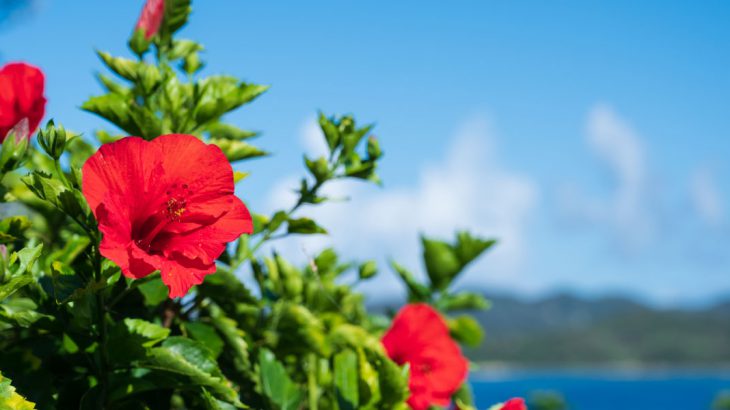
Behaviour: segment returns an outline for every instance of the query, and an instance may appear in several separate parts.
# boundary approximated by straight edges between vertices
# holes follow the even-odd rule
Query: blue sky
[[[394,257],[419,271],[417,234],[449,235],[454,228],[469,228],[483,235],[500,237],[502,244],[465,274],[459,285],[536,295],[566,289],[591,295],[624,292],[665,305],[706,303],[730,292],[730,29],[730,7],[724,2],[564,2],[373,2],[298,2],[280,3],[221,0],[194,3],[194,15],[182,35],[205,44],[206,74],[223,72],[273,86],[268,94],[229,118],[237,124],[265,132],[259,143],[275,155],[244,166],[254,174],[240,186],[240,193],[254,211],[267,211],[291,201],[288,189],[302,171],[300,152],[320,150],[312,120],[318,108],[328,113],[353,113],[361,122],[374,122],[386,154],[381,172],[384,188],[348,184],[331,188],[331,193],[352,197],[352,201],[304,212],[319,217],[331,231],[331,238],[298,239],[278,247],[296,258],[334,242],[351,258]],[[126,41],[143,2],[120,2],[37,0],[0,26],[0,61],[24,60],[42,67],[47,74],[48,113],[71,129],[90,132],[104,123],[76,107],[100,89],[91,76],[102,67],[93,53],[94,48],[127,55]],[[390,272],[384,272],[382,280],[366,288],[400,292]]]

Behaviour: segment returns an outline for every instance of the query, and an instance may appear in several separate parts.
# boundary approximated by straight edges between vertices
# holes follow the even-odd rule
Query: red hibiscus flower
[[[144,32],[145,39],[149,41],[153,36],[157,34],[162,23],[164,15],[164,0],[147,0],[145,4],[136,26],[136,29],[140,29]]]
[[[43,95],[44,87],[44,75],[38,68],[24,63],[10,63],[0,69],[0,142],[4,141],[10,130],[23,120],[27,118],[29,135],[37,128],[44,114],[46,100]]]
[[[512,398],[506,402],[502,405],[501,410],[527,410],[527,406],[522,398]]]
[[[119,265],[124,275],[130,278],[140,278],[160,269],[163,282],[168,286],[170,298],[183,296],[193,286],[201,283],[206,275],[215,273],[215,260],[225,249],[226,243],[253,231],[251,216],[245,205],[234,194],[233,171],[225,156],[216,145],[208,145],[192,135],[163,135],[149,142],[137,137],[127,137],[115,142],[103,145],[83,166],[82,191],[97,220],[103,238],[100,247],[101,254]]]
[[[452,339],[444,319],[431,306],[424,304],[409,304],[402,308],[395,317],[390,328],[383,337],[382,342],[389,357],[400,365],[410,363],[409,387],[411,394],[407,403],[415,410],[425,410],[431,405],[448,406],[451,401],[451,397],[466,379],[468,364],[459,347]]]

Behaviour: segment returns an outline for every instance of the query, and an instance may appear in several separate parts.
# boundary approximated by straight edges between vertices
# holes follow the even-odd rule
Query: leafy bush
[[[98,153],[98,144],[51,122],[38,132],[38,149],[13,134],[2,147],[4,210],[13,214],[0,221],[0,369],[11,381],[0,375],[0,402],[11,408],[72,409],[245,408],[270,409],[396,409],[409,407],[409,363],[401,365],[388,356],[379,339],[390,323],[389,318],[368,313],[363,295],[344,284],[343,275],[353,275],[365,282],[381,273],[375,261],[342,261],[334,249],[325,249],[303,266],[295,266],[279,254],[263,252],[264,245],[296,235],[326,234],[326,229],[306,215],[307,208],[328,202],[321,189],[333,180],[350,179],[379,184],[377,168],[383,154],[370,125],[361,125],[351,116],[320,116],[318,121],[330,152],[321,158],[304,158],[306,173],[296,190],[298,199],[293,207],[267,215],[252,213],[253,234],[244,234],[223,250],[216,262],[217,271],[181,298],[171,299],[159,271],[135,279],[129,277],[131,268],[113,263],[103,242],[98,209],[92,209],[81,166]],[[224,75],[200,76],[202,44],[175,37],[190,13],[189,0],[151,0],[129,44],[136,57],[131,59],[98,52],[101,61],[111,73],[97,76],[105,92],[84,102],[82,108],[107,120],[115,128],[95,132],[97,143],[108,144],[134,134],[149,142],[164,134],[190,134],[218,147],[235,168],[246,167],[249,161],[269,154],[254,143],[257,134],[224,121],[225,114],[251,103],[268,88]],[[391,267],[408,289],[408,301],[429,303],[445,314],[488,307],[480,294],[453,291],[451,284],[466,266],[495,243],[460,231],[452,242],[421,237],[428,282],[419,281],[410,270],[393,261]],[[447,316],[450,337],[463,344],[479,345],[484,332],[469,315]],[[461,409],[472,408],[469,390],[464,385],[452,397]],[[250,289],[238,277],[251,274],[256,289]],[[249,176],[237,170],[233,175],[235,183]],[[167,209],[179,216],[185,208]]]

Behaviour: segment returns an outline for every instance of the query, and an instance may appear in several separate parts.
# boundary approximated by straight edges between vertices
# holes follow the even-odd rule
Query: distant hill
[[[493,302],[492,310],[476,313],[476,318],[486,329],[486,339],[479,349],[467,349],[466,354],[475,361],[494,361],[526,366],[615,365],[676,365],[727,366],[730,362],[730,301],[702,310],[669,310],[655,309],[627,298],[617,297],[586,299],[567,294],[560,294],[535,301],[525,301],[506,295],[487,295]]]

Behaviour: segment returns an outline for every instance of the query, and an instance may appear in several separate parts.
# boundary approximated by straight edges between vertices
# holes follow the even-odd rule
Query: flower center
[[[430,364],[428,363],[421,363],[417,365],[417,367],[418,371],[424,374],[427,374],[431,372],[432,370],[432,368]]]
[[[192,192],[189,188],[188,184],[172,184],[169,189],[165,192],[167,199],[158,210],[144,221],[138,230],[135,241],[139,247],[149,252],[153,249],[153,243],[160,233],[167,227],[172,224],[182,222],[182,218],[186,211],[188,203],[187,198]]]

